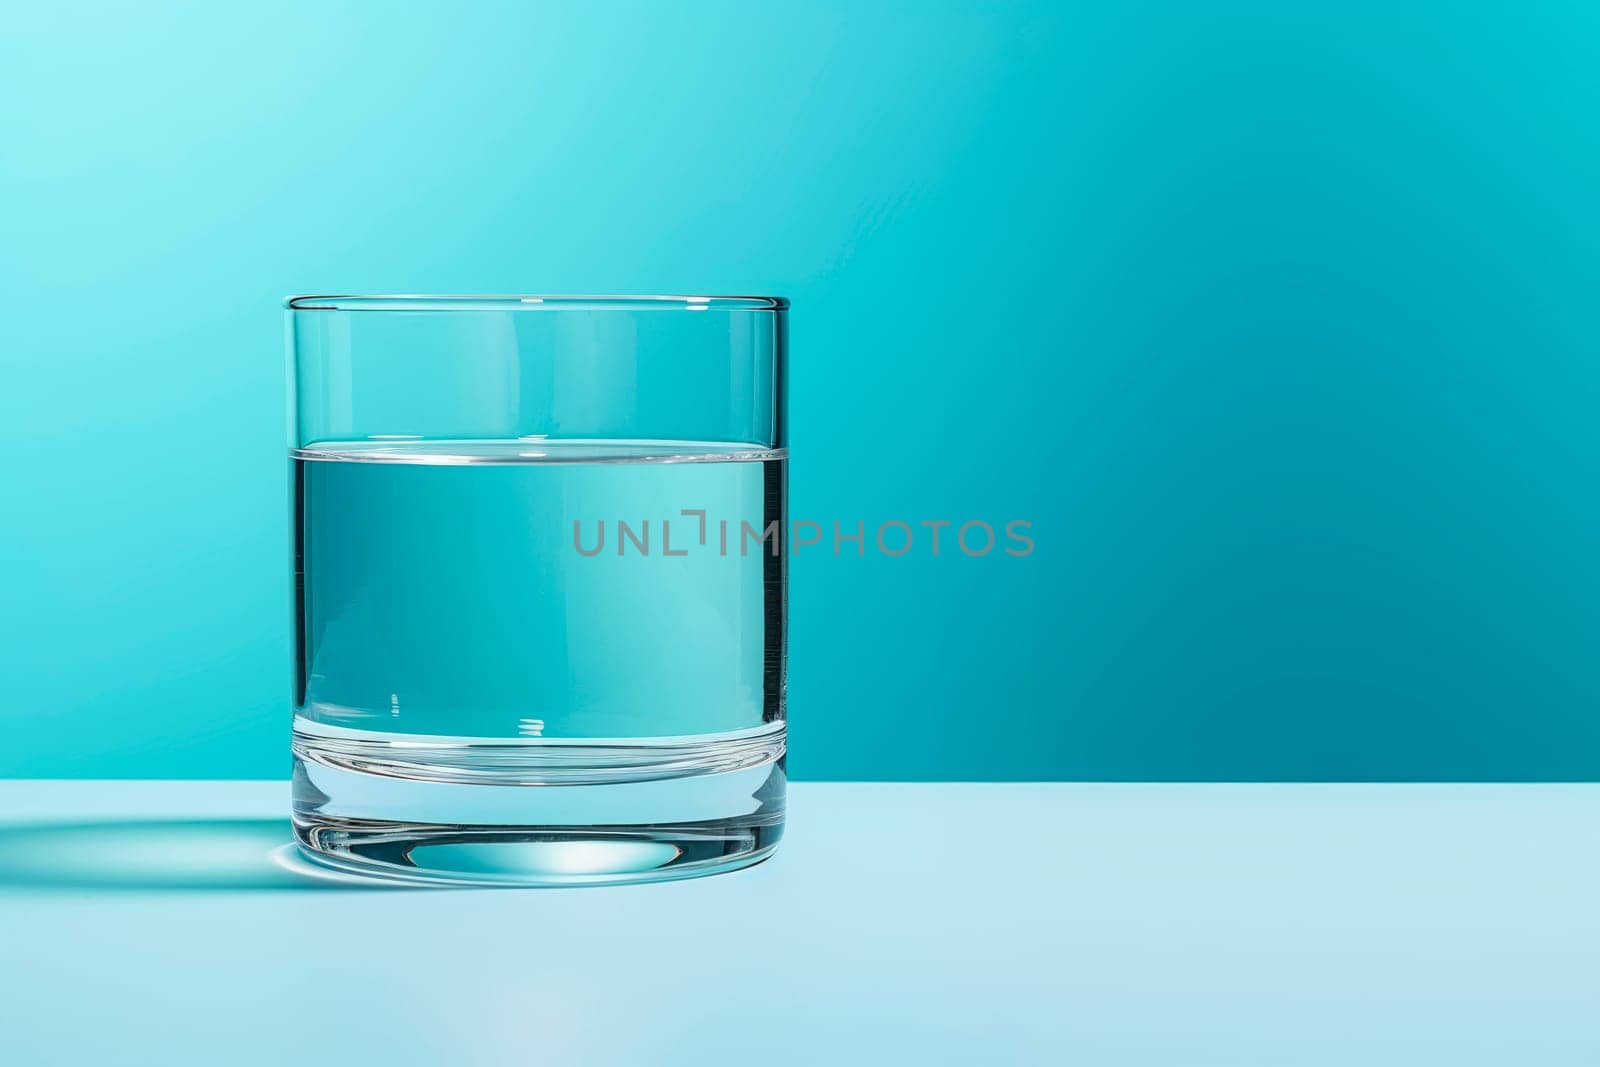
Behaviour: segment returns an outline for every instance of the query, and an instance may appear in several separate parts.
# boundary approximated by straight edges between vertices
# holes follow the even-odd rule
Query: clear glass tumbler
[[[780,838],[785,814],[786,530],[785,300],[764,297],[340,296],[289,299],[295,601],[293,822],[301,844],[327,863],[402,878],[478,884],[574,884],[661,880],[730,870],[765,859]]]

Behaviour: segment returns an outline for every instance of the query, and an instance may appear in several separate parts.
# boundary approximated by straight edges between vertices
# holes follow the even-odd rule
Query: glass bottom
[[[350,872],[409,882],[458,885],[565,886],[650,882],[702,876],[750,866],[770,856],[783,832],[785,791],[783,723],[775,723],[734,736],[588,743],[523,741],[472,743],[379,735],[380,739],[298,723],[294,739],[293,822],[300,845],[314,860]]]

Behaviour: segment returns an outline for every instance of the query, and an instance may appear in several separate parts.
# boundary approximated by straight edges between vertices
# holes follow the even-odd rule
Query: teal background
[[[1599,429],[1600,7],[1590,4],[467,4],[31,5],[10,10],[0,40],[0,446],[5,447],[0,775],[262,777],[286,772],[288,639],[281,297],[323,291],[771,291],[792,297],[792,502],[797,519],[1029,519],[1038,547],[1030,558],[798,556],[792,566],[792,769],[800,778],[1567,779],[1600,772]]]

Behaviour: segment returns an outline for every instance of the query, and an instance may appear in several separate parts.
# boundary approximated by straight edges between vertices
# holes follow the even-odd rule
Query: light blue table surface
[[[0,1064],[628,1064],[1081,1063],[1102,1064],[1600,1063],[1600,786],[1041,785],[795,784],[789,834],[775,860],[739,874],[655,886],[533,891],[372,888],[319,880],[274,850],[286,839],[284,783],[0,782]]]

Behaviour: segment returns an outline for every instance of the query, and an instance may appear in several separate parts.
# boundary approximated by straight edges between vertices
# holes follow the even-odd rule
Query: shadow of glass
[[[0,889],[41,888],[140,891],[331,890],[404,888],[318,866],[299,853],[287,820],[215,819],[207,820],[144,820],[11,824],[0,824]]]

